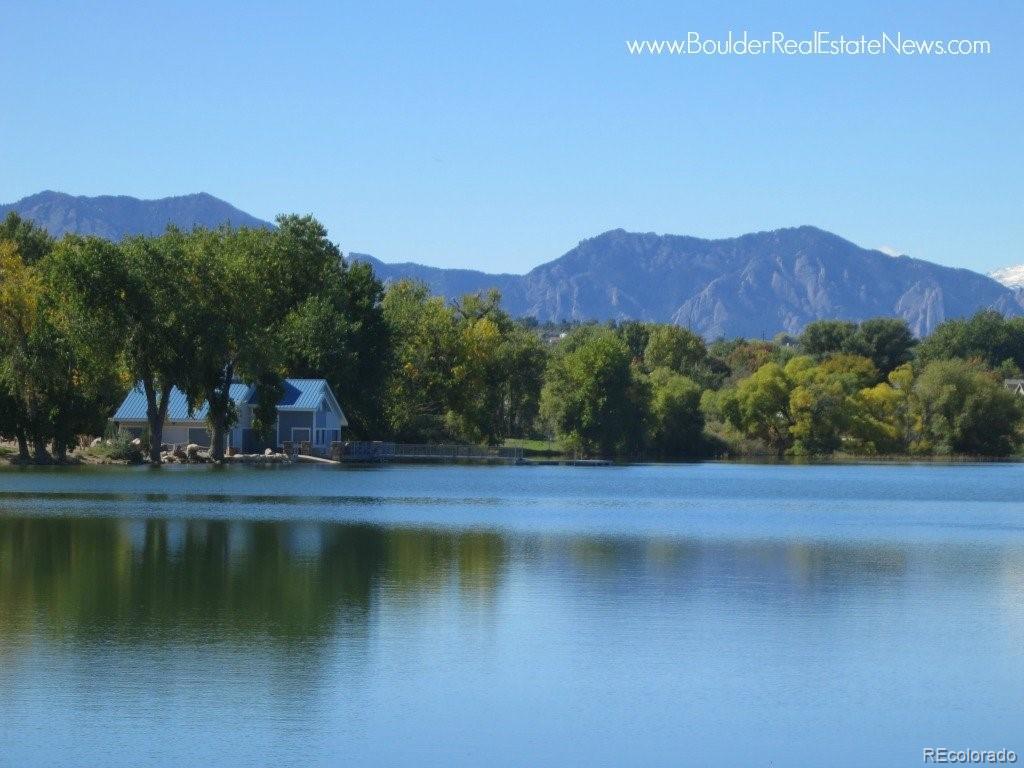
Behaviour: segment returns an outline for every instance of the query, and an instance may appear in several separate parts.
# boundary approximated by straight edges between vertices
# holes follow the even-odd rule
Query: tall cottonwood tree
[[[281,329],[284,368],[291,377],[325,377],[335,393],[343,401],[350,431],[365,438],[379,437],[388,430],[384,413],[384,392],[391,359],[391,332],[385,320],[381,303],[384,295],[383,287],[368,264],[343,262],[338,269],[325,269],[325,276],[317,293],[308,297],[288,315]]]
[[[43,283],[36,269],[24,263],[14,241],[0,241],[0,350],[3,362],[0,372],[0,380],[8,395],[7,404],[11,409],[11,419],[19,433],[19,449],[23,459],[28,457],[28,440],[32,440],[36,461],[42,461],[45,456],[44,404],[43,391],[45,374],[35,341],[41,321]]]
[[[343,267],[340,249],[328,239],[325,227],[310,216],[285,215],[277,218],[278,230],[250,229],[197,230],[189,235],[188,258],[193,305],[203,331],[194,349],[194,359],[184,387],[191,401],[207,400],[211,438],[211,454],[216,460],[223,457],[224,437],[236,419],[229,388],[237,378],[268,387],[286,372],[285,329],[294,323],[294,317],[312,302],[325,297],[324,286],[337,285],[343,278]]]
[[[18,321],[11,315],[8,319],[16,324],[0,330],[6,339],[7,349],[2,351],[5,359],[0,364],[0,435],[13,438],[17,441],[20,460],[26,461],[30,460],[28,426],[28,416],[26,412],[25,393],[12,367],[15,361],[11,356],[15,349],[9,346],[21,334],[16,326],[26,320],[17,313]],[[28,274],[24,267],[32,267],[49,254],[53,246],[53,240],[45,229],[11,211],[0,223],[0,246],[6,243],[5,270],[15,270],[20,278]],[[7,311],[13,310],[13,306],[7,305]],[[6,289],[0,284],[0,290]]]
[[[501,294],[493,290],[485,294],[466,294],[454,306],[459,330],[465,375],[462,387],[450,404],[448,422],[457,437],[475,442],[500,443],[504,438],[528,434],[538,413],[540,392],[546,361],[546,351],[537,335],[516,323],[500,306]]]
[[[461,336],[455,311],[441,297],[431,296],[425,284],[408,281],[401,281],[390,286],[383,300],[383,312],[393,340],[393,369],[386,388],[385,410],[390,432],[394,437],[404,440],[438,440],[446,437],[445,416],[461,388],[465,370]]]
[[[541,414],[549,426],[556,432],[567,449],[605,456],[626,455],[637,452],[645,444],[649,415],[649,394],[646,381],[632,367],[630,349],[624,340],[610,328],[584,327],[573,332],[552,356],[548,364],[541,400]]]
[[[194,370],[194,355],[206,332],[189,289],[197,283],[185,256],[189,235],[172,228],[159,237],[130,237],[118,244],[97,238],[65,237],[55,251],[55,280],[63,294],[75,340],[95,358],[116,360],[123,371],[125,390],[139,382],[146,398],[150,462],[159,463],[163,429],[173,387],[186,384]]]
[[[5,392],[0,405],[7,412],[4,421],[13,426],[18,438],[21,459],[28,459],[30,442],[36,463],[49,461],[48,444],[57,460],[63,460],[77,434],[95,429],[104,416],[105,405],[111,396],[109,360],[92,357],[73,343],[72,328],[66,321],[64,296],[58,278],[56,251],[43,251],[42,245],[53,242],[31,225],[23,223],[15,231],[16,240],[0,240],[0,374]],[[21,256],[18,241],[27,242],[33,260],[27,263]]]
[[[486,294],[467,294],[453,305],[432,294],[423,283],[401,281],[389,286],[382,304],[392,350],[392,365],[385,392],[385,410],[391,435],[411,441],[452,439],[497,444],[507,437],[530,433],[535,420],[547,353],[537,335],[511,319],[500,307],[500,293],[493,291]]]

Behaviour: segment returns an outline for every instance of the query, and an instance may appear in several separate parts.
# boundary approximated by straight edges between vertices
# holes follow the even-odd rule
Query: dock
[[[410,463],[470,463],[515,464],[523,463],[523,449],[518,447],[484,446],[456,444],[420,444],[379,441],[350,441],[332,451],[331,459],[336,462],[349,463],[375,463],[396,461]]]
[[[335,444],[329,457],[300,452],[291,454],[294,461],[325,464],[360,463],[365,464],[390,462],[411,463],[458,463],[503,464],[534,466],[571,466],[590,467],[609,466],[613,463],[607,459],[565,458],[545,458],[531,459],[525,458],[523,447],[485,446],[457,444],[420,444],[379,441],[352,441],[342,444]]]
[[[525,459],[520,463],[530,466],[577,466],[586,467],[611,466],[614,462],[604,459]]]

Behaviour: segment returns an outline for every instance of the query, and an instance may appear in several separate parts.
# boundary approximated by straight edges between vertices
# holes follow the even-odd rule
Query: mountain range
[[[248,214],[207,193],[201,193],[151,200],[143,200],[126,196],[75,196],[55,191],[43,191],[10,204],[0,205],[0,219],[13,211],[44,226],[55,238],[67,233],[98,236],[114,240],[133,234],[157,235],[164,231],[169,223],[188,230],[197,226],[216,227],[225,224],[233,226],[266,227],[272,225]]]
[[[711,339],[721,336],[769,337],[780,331],[797,334],[809,321],[826,318],[860,320],[877,316],[902,316],[917,335],[926,335],[941,321],[991,307],[1011,316],[1024,314],[1024,295],[982,274],[860,247],[836,235],[809,225],[716,240],[613,230],[583,241],[564,255],[521,276],[442,269],[413,264],[387,264],[357,253],[352,257],[369,261],[384,281],[411,277],[425,282],[436,293],[453,298],[465,293],[497,286],[508,311],[517,316],[533,316],[542,321],[628,319],[670,322],[688,327]]]
[[[498,288],[507,311],[516,316],[532,316],[541,321],[631,319],[677,323],[709,337],[769,337],[778,332],[798,333],[809,321],[826,318],[858,320],[876,316],[904,317],[917,335],[926,335],[941,321],[991,307],[1009,315],[1024,315],[1024,293],[983,274],[865,248],[810,225],[715,239],[613,230],[583,241],[563,255],[520,275],[432,267],[411,263],[386,263],[365,254],[350,254],[350,258],[368,262],[385,282],[408,278],[424,281],[434,293],[453,299],[466,293]],[[147,201],[128,197],[79,197],[46,191],[9,205],[0,205],[0,217],[12,210],[41,224],[57,237],[67,232],[98,235],[117,240],[127,234],[158,234],[170,223],[186,230],[194,226],[273,226],[205,193]]]

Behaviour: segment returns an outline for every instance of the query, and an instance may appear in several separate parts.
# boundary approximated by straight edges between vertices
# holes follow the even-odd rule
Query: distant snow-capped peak
[[[988,273],[990,277],[1008,287],[1015,288],[1020,288],[1024,287],[1024,264],[1003,267]]]

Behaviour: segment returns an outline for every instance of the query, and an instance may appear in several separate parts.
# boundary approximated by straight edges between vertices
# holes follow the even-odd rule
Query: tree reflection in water
[[[457,585],[463,593],[490,595],[497,588],[506,554],[506,541],[496,533],[474,532],[460,535],[414,529],[389,529],[376,526],[233,521],[0,518],[0,636],[10,640],[37,630],[63,639],[158,642],[193,635],[207,642],[260,643],[309,642],[344,630],[363,632],[377,586],[386,581],[389,591],[414,593]]]
[[[501,531],[396,528],[373,525],[209,520],[0,517],[0,639],[10,643],[37,631],[70,641],[175,643],[189,637],[204,642],[314,644],[335,635],[363,636],[376,601],[402,599],[454,590],[462,602],[473,607],[492,602],[511,560],[535,572],[571,571],[579,596],[596,591],[643,593],[652,587],[679,594],[695,582],[762,586],[756,599],[772,598],[763,585],[771,585],[774,593],[802,594],[802,599],[880,579],[901,578],[906,566],[903,549],[800,542],[699,542],[688,540],[509,534]]]

